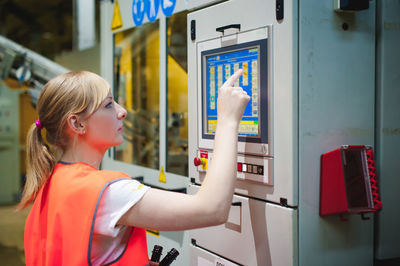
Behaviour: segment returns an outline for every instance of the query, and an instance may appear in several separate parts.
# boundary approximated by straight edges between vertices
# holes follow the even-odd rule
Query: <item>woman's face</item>
[[[122,129],[123,127],[122,119],[126,117],[127,111],[117,103],[113,99],[111,93],[109,93],[98,109],[85,121],[86,127],[86,132],[84,136],[88,144],[97,149],[107,149],[114,146],[121,144],[123,141]]]

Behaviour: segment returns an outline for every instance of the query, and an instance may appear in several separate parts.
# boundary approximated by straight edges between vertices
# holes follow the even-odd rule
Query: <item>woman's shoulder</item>
[[[101,170],[97,169],[90,165],[85,163],[77,163],[69,164],[60,162],[56,165],[54,173],[58,174],[62,176],[66,176],[76,177],[80,179],[83,178],[88,177],[92,178],[109,180],[121,178],[131,178],[125,173],[120,171],[108,170]]]
[[[97,174],[105,177],[122,178],[130,178],[130,176],[129,175],[125,173],[120,171],[108,170],[99,170],[95,173]]]

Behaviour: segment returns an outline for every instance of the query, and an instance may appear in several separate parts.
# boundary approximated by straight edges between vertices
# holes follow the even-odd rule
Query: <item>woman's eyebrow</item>
[[[113,100],[112,96],[108,96],[100,103],[101,105],[108,104],[109,100]]]

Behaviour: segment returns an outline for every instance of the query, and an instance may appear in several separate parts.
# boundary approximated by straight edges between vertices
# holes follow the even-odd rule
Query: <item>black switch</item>
[[[263,166],[258,166],[258,173],[259,175],[263,175]]]

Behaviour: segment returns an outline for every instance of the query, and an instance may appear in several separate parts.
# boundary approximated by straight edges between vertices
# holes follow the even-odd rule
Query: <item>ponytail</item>
[[[21,200],[16,209],[23,210],[28,204],[34,200],[40,188],[46,181],[51,174],[56,164],[56,159],[50,150],[49,146],[45,143],[42,137],[41,130],[37,125],[33,124],[30,128],[27,135],[27,168],[26,181],[23,192]]]

